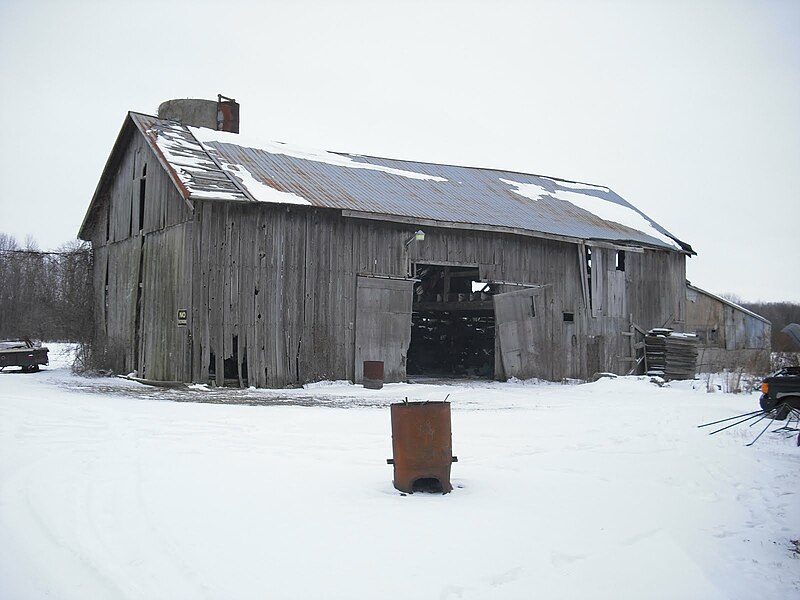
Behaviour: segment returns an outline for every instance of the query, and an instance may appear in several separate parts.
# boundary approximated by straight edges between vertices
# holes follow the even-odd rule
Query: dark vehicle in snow
[[[49,365],[48,354],[48,348],[34,345],[30,340],[18,340],[14,341],[0,341],[0,371],[10,366],[16,366],[21,367],[24,372],[34,372],[39,370],[39,365]]]
[[[790,437],[800,430],[800,383],[800,366],[783,368],[764,379],[761,386],[760,409],[710,422],[697,426],[701,428],[724,423],[729,423],[709,433],[711,435],[750,422],[750,427],[764,420],[768,420],[767,424],[763,429],[747,446],[752,446],[767,431],[774,421],[788,421],[784,426],[774,429],[773,433],[788,433]],[[800,446],[800,432],[797,436],[797,446]]]
[[[768,411],[776,410],[776,419],[785,420],[793,410],[800,411],[800,366],[797,367],[788,367],[781,369],[763,380],[761,387],[762,395],[760,399],[760,405],[763,410]]]

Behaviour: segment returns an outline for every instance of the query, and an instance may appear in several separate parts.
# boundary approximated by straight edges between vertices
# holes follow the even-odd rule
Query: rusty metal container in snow
[[[382,389],[384,382],[384,361],[363,361],[363,386],[368,389]]]
[[[453,490],[450,480],[451,464],[458,460],[452,453],[451,415],[449,402],[405,402],[391,405],[393,459],[388,459],[387,462],[394,465],[394,487],[401,491],[410,493],[421,491],[447,493]]]

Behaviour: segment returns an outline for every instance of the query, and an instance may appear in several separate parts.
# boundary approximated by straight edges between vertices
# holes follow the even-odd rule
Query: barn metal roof
[[[501,229],[590,241],[595,240],[662,248],[693,253],[691,248],[606,187],[511,171],[427,163],[303,149],[280,143],[253,141],[239,135],[192,127],[146,115],[130,113],[131,118],[179,181],[185,198],[251,202],[271,202],[337,209],[351,215]]]

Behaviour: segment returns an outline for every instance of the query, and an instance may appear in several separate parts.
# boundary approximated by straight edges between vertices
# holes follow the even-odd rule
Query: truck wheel
[[[775,419],[781,421],[786,420],[789,415],[791,411],[791,407],[785,403],[781,405],[776,409],[776,414]]]
[[[776,401],[771,398],[766,394],[762,394],[759,403],[762,410],[769,411],[773,409],[776,405]]]
[[[25,372],[31,373],[40,371],[39,370],[39,365],[30,365],[24,368]]]

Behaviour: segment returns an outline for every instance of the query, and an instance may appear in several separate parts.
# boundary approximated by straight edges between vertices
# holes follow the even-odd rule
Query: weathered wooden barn
[[[565,378],[586,378],[597,372],[631,373],[641,361],[641,331],[654,327],[684,328],[686,317],[685,259],[693,250],[606,187],[522,173],[304,150],[286,144],[254,142],[228,131],[238,131],[238,105],[220,97],[219,102],[186,100],[162,104],[158,117],[129,112],[108,160],[78,235],[93,244],[97,354],[116,372],[134,372],[146,379],[277,387],[324,379],[361,380],[363,360],[384,361],[386,381],[405,381],[408,375]]]
[[[751,311],[730,301],[687,283],[686,293],[687,297],[686,330],[697,334],[699,342],[698,361],[698,370],[704,372],[717,372],[726,369],[741,369],[754,373],[769,371],[770,359],[771,322]]]

